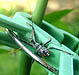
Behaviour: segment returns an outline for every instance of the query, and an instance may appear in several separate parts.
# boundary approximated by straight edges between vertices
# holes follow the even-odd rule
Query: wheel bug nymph
[[[30,38],[30,42],[32,43],[28,43],[27,41],[20,39],[20,40],[29,45],[33,47],[37,50],[36,52],[39,56],[43,58],[44,63],[48,66],[46,67],[49,67],[47,63],[46,63],[44,58],[42,57],[47,56],[51,56],[50,55],[49,49],[54,49],[60,51],[61,51],[70,55],[74,55],[70,53],[62,50],[61,49],[53,48],[55,47],[46,48],[46,45],[52,41],[51,39],[47,41],[47,42],[43,44],[39,44],[37,39],[35,30],[33,26],[33,23],[32,24],[32,25],[31,25],[27,23],[29,25],[32,27],[32,38]],[[58,75],[58,70],[53,67],[53,73],[56,73],[54,74]],[[34,39],[33,37],[34,35]]]
[[[32,38],[30,38],[30,41],[31,43],[28,43],[25,41],[24,40],[20,39],[21,41],[25,42],[27,44],[35,48],[37,51],[36,51],[37,53],[41,58],[42,56],[50,56],[49,51],[47,48],[45,47],[48,43],[51,42],[51,39],[47,41],[45,44],[42,45],[37,42],[39,40],[37,40],[36,33],[34,28],[33,25],[31,25],[29,24],[32,27]],[[34,40],[33,40],[33,35],[34,35]],[[28,24],[28,23],[27,23]],[[33,24],[33,23],[32,24]]]
[[[44,62],[45,61],[43,57],[44,56],[50,56],[49,48],[50,49],[54,49],[60,51],[61,51],[70,55],[74,55],[70,53],[57,48],[52,47],[48,48],[46,48],[46,45],[52,41],[51,39],[49,40],[45,43],[41,45],[42,44],[39,44],[37,39],[35,30],[33,26],[33,22],[32,21],[32,25],[27,23],[29,25],[32,27],[32,38],[30,38],[31,43],[27,43],[27,42],[21,39],[22,41],[35,48],[37,51],[36,51],[39,56],[43,58]],[[33,41],[33,37],[34,35],[34,39]]]
[[[49,39],[46,43],[42,44],[39,44],[37,39],[35,30],[33,26],[33,22],[32,21],[32,25],[31,25],[27,23],[29,25],[32,27],[32,38],[30,38],[31,43],[27,43],[27,42],[21,39],[22,41],[35,48],[37,51],[36,51],[39,56],[41,57],[46,56],[50,56],[49,48],[50,49],[54,49],[60,51],[61,51],[70,55],[74,55],[70,53],[60,49],[52,47],[48,48],[46,48],[46,45],[52,41],[52,39]],[[33,34],[34,36],[34,41],[33,38]]]

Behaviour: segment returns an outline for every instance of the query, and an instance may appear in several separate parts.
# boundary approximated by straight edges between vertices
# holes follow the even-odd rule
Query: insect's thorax
[[[33,43],[33,47],[37,49],[37,52],[39,56],[43,56],[44,55],[49,56],[49,53],[46,47],[43,46],[36,42],[31,42]]]

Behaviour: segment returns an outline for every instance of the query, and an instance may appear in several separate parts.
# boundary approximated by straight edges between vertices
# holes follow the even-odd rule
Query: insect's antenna
[[[43,60],[46,65],[47,65],[47,64],[43,56],[42,54],[42,56]]]
[[[34,35],[34,39],[36,43],[37,41],[36,34],[35,30],[33,26],[32,15],[31,4],[30,6],[30,10],[31,20],[32,24],[30,24],[26,23],[32,27],[32,41],[33,39],[33,33]],[[29,1],[28,3],[30,4]]]
[[[61,51],[70,55],[74,55],[68,52],[64,51],[63,50],[52,47],[51,47],[47,49],[54,49],[60,51]]]
[[[52,68],[53,72],[55,75],[59,75],[58,74],[59,71],[53,67]],[[47,56],[46,55],[42,55],[43,60],[46,66],[49,68],[49,66],[46,62],[43,56]]]

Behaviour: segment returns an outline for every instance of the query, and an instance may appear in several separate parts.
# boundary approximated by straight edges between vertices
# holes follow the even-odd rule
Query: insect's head
[[[49,51],[44,47],[43,47],[39,50],[38,51],[38,55],[43,56],[50,56]]]
[[[46,56],[50,56],[49,51],[47,49],[43,51],[45,57]]]

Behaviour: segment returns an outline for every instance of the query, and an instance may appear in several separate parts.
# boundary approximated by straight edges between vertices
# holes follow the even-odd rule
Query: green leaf
[[[49,23],[57,27],[58,28],[62,29],[73,34],[72,30],[68,27],[70,26],[64,22],[61,21],[62,18],[65,18],[63,17],[69,14],[69,13],[73,11],[73,9],[64,9],[66,10],[61,10],[53,12],[49,14],[44,17],[44,20],[48,21]]]
[[[6,46],[0,46],[0,54],[7,53],[9,52],[10,48]]]
[[[78,36],[79,34],[79,19],[78,21],[72,20],[69,24],[68,22],[69,26],[73,32],[75,36]]]
[[[1,43],[0,46],[3,46]]]
[[[0,49],[0,54],[6,53],[10,52],[9,51],[2,49]]]
[[[68,26],[69,25],[64,22],[60,21],[57,21],[50,23],[58,28],[62,29],[68,32],[74,34],[72,32]]]
[[[60,20],[61,19],[72,11],[74,9],[66,9],[64,10],[56,11],[49,14],[44,17],[44,20],[48,21],[49,23]]]
[[[0,31],[6,32],[5,31],[7,30],[5,28],[1,27],[0,26]]]

